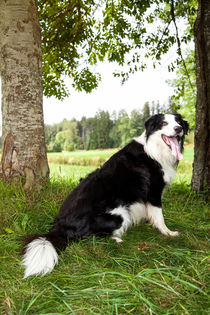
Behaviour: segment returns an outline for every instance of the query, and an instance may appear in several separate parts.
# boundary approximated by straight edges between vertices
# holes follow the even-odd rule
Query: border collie
[[[166,226],[162,212],[161,201],[161,197],[164,187],[170,183],[175,174],[175,169],[179,160],[183,158],[182,152],[184,136],[188,131],[188,123],[178,114],[158,114],[149,118],[145,124],[145,130],[141,136],[136,138],[109,159],[103,166],[92,173],[82,180],[79,184],[68,196],[64,202],[54,222],[53,226],[47,234],[43,235],[35,235],[28,237],[23,251],[24,255],[22,264],[26,267],[24,279],[31,275],[45,274],[51,272],[58,261],[58,255],[60,251],[65,249],[68,242],[86,237],[92,234],[103,235],[109,235],[118,242],[122,242],[121,238],[130,225],[137,224],[143,219],[146,220],[163,234],[169,236],[178,236],[178,231],[172,231]]]

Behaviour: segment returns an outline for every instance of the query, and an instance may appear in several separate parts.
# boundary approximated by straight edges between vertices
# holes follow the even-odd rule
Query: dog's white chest
[[[144,204],[142,203],[137,202],[129,206],[129,212],[132,224],[137,225],[140,221],[146,217],[146,208]]]
[[[162,168],[164,176],[163,174],[163,176],[164,182],[169,185],[174,177],[175,177],[176,172],[173,167],[169,166],[163,166]]]

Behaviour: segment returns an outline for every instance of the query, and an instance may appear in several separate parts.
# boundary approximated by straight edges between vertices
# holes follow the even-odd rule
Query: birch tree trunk
[[[24,180],[24,188],[28,189],[35,183],[39,182],[49,177],[49,169],[47,160],[44,130],[42,99],[43,97],[42,91],[41,56],[41,34],[36,5],[35,0],[0,0],[0,66],[2,86],[2,137],[3,143],[1,164],[3,177],[6,179],[13,178],[20,178]]]
[[[197,91],[196,112],[195,142],[195,153],[193,166],[192,189],[198,191],[203,190],[205,185],[210,186],[210,141],[209,137],[210,121],[210,0],[200,0],[199,3],[197,19],[194,27],[195,43],[196,74]]]

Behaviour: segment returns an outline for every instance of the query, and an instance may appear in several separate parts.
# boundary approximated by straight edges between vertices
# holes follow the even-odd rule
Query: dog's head
[[[176,157],[176,160],[181,160],[183,157],[181,153],[183,148],[184,135],[186,135],[188,131],[189,127],[188,123],[182,118],[180,114],[158,114],[151,117],[145,122],[146,134],[146,142],[151,137],[157,137],[158,141],[162,141],[166,147],[167,146],[170,149],[172,154]],[[161,145],[162,147],[162,142]]]

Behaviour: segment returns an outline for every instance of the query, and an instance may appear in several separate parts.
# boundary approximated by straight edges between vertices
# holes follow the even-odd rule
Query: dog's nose
[[[175,127],[174,128],[175,132],[178,134],[182,132],[182,127],[181,126],[177,126]]]

